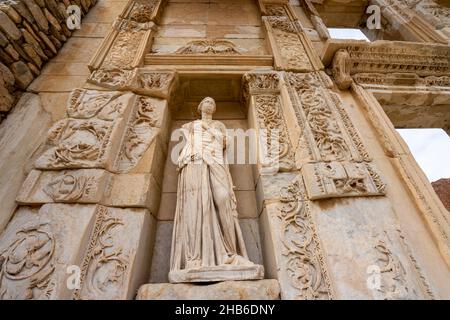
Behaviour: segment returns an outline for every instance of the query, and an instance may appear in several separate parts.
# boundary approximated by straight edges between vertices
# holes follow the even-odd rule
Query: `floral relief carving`
[[[370,158],[346,112],[339,97],[326,87],[327,81],[323,80],[318,74],[308,74],[286,73],[286,79],[290,87],[290,95],[293,102],[295,113],[303,134],[306,138],[310,154],[314,160],[331,161],[360,160],[370,161]]]
[[[266,165],[272,166],[275,165],[279,165],[279,170],[286,171],[293,168],[293,159],[292,148],[286,129],[285,121],[281,109],[280,97],[276,95],[255,95],[255,106],[257,117],[259,124],[259,128],[267,130],[266,138],[267,140],[267,152],[271,162]]]
[[[144,41],[148,31],[151,28],[146,24],[142,24],[132,21],[122,20],[118,28],[118,33],[112,44],[110,49],[104,60],[102,65],[108,68],[123,68],[125,69],[134,67],[136,63],[135,60],[139,58],[137,56],[140,49],[140,44]]]
[[[121,232],[124,222],[119,218],[114,217],[109,211],[107,207],[99,206],[93,232],[90,241],[83,263],[81,273],[81,286],[83,289],[83,295],[93,297],[103,297],[111,295],[115,296],[123,287],[125,278],[128,272],[129,258],[120,245],[115,239],[116,235]],[[76,289],[74,293],[74,299],[81,299],[81,289]]]
[[[141,1],[134,1],[128,17],[131,21],[134,21],[140,23],[146,23],[152,21],[152,20],[155,15],[155,10],[161,2],[160,0],[153,0],[145,1],[139,0]]]
[[[330,280],[326,270],[324,259],[313,220],[312,220],[308,202],[305,198],[302,184],[298,179],[281,190],[281,196],[278,214],[278,217],[281,222],[280,231],[280,239],[283,246],[282,255],[286,258],[284,265],[291,284],[297,291],[296,299],[332,299],[333,297]]]
[[[444,46],[431,46],[427,44],[387,41],[379,41],[372,43],[363,43],[351,45],[337,52],[338,56],[336,62],[338,66],[346,65],[345,73],[352,75],[359,73],[407,73],[416,74],[420,76],[443,76],[449,73],[450,69],[450,49]],[[347,53],[343,54],[344,50]]]
[[[151,90],[149,89],[164,91],[168,92],[171,84],[174,79],[174,73],[154,72],[143,72],[138,74],[138,83],[139,87],[145,90]]]
[[[110,122],[96,119],[83,120],[73,119],[62,119],[50,129],[47,141],[51,147],[35,162],[35,167],[44,169],[83,168],[104,167],[107,154],[110,148],[110,137],[115,125]]]
[[[280,78],[277,72],[259,72],[257,73],[245,73],[242,79],[243,85],[243,97],[245,101],[249,102],[249,97],[253,94],[279,93],[279,86]]]
[[[130,169],[138,163],[144,153],[157,135],[160,130],[156,127],[157,123],[157,118],[156,109],[149,97],[139,96],[137,100],[137,110],[130,120],[125,136],[121,151],[118,158],[118,167],[119,171],[126,171]]]
[[[236,55],[240,55],[242,50],[236,47],[233,42],[227,40],[206,39],[202,40],[196,40],[188,42],[187,44],[178,49],[175,53],[180,54],[209,54]]]
[[[88,197],[92,191],[96,186],[96,181],[95,183],[94,177],[85,176],[74,173],[63,172],[63,174],[55,177],[51,180],[49,184],[44,188],[44,192],[52,198],[56,202],[72,202],[78,200],[83,197]]]
[[[51,277],[55,269],[54,265],[55,249],[56,243],[48,223],[41,224],[25,227],[18,231],[11,244],[2,252],[0,252],[0,299],[50,299],[55,285]]]
[[[406,278],[406,271],[403,265],[396,255],[392,253],[385,241],[379,240],[375,247],[378,254],[378,262],[380,266],[380,270],[382,277],[380,292],[384,294],[385,299],[403,299],[407,297],[409,290]]]
[[[67,112],[69,117],[81,119],[87,119],[95,117],[102,120],[108,121],[112,121],[114,120],[123,114],[128,104],[129,95],[125,95],[120,92],[105,92],[92,90],[76,89],[70,94]]]
[[[273,34],[276,44],[284,69],[299,71],[312,71],[312,66],[308,56],[305,50],[302,42],[299,37],[297,30],[292,22],[285,16],[281,17],[275,16],[264,17],[273,30]]]
[[[103,68],[92,72],[88,80],[90,82],[94,84],[112,89],[123,89],[128,87],[132,85],[132,81],[135,76],[135,70],[129,70],[117,68],[113,68],[107,69]]]

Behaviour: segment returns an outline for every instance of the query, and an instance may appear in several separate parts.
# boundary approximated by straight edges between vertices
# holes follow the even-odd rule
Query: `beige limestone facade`
[[[450,130],[450,10],[448,1],[419,0],[98,0],[81,21],[81,29],[76,30],[30,84],[0,126],[0,299],[450,299],[450,216],[395,128],[430,127]],[[264,268],[264,279],[213,283],[206,285],[169,283],[170,253],[177,199],[179,172],[171,154],[179,142],[172,134],[183,125],[198,118],[197,105],[206,96],[214,98],[217,108],[213,118],[232,130],[277,133],[278,166],[267,175],[267,165],[258,157],[256,162],[231,163],[229,167],[237,203],[238,218],[249,261]],[[328,27],[360,28],[372,41],[331,39]],[[380,9],[380,29],[368,29],[366,7],[373,5]],[[0,80],[0,95],[3,82],[12,86],[11,75]],[[36,1],[42,12],[49,1]]]

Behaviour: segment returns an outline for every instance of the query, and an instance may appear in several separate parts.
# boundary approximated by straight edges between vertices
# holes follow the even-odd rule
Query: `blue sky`
[[[450,137],[441,129],[396,129],[408,145],[414,157],[431,182],[438,180],[441,178],[450,178]]]

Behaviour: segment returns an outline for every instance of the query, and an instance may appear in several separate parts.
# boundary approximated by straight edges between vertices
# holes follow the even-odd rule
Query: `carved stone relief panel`
[[[445,13],[442,17],[437,11],[435,17],[433,14],[433,9],[428,10],[428,6],[432,3],[431,7],[439,6],[431,0],[416,0],[412,1],[406,0],[371,0],[370,4],[379,6],[384,19],[384,29],[395,35],[400,35],[401,39],[394,40],[400,40],[416,42],[447,43],[445,29],[440,30],[446,22]]]
[[[279,174],[273,176],[264,176],[260,179],[269,180],[264,183],[271,185],[277,180],[283,180],[283,186],[280,193],[280,183],[276,184],[278,191],[266,196],[266,205],[260,221],[263,237],[264,245],[274,246],[274,257],[265,257],[265,261],[269,264],[268,271],[271,277],[277,277],[280,283],[282,299],[299,299],[303,300],[320,299],[333,299],[334,295],[325,260],[324,254],[310,209],[310,203],[306,198],[303,182],[300,176]]]
[[[163,126],[167,120],[167,101],[144,96],[138,96],[134,110],[134,112],[129,119],[117,161],[115,165],[116,170],[120,172],[126,172],[135,166],[142,157],[144,153],[156,137],[157,135],[162,133],[161,131]]]
[[[81,289],[74,290],[73,299],[133,299],[139,286],[147,281],[148,273],[151,263],[152,250],[151,245],[154,232],[155,222],[146,209],[122,209],[99,206],[93,230],[81,269]]]
[[[309,153],[309,160],[330,161],[370,161],[370,157],[367,152],[362,142],[356,129],[351,122],[340,98],[329,89],[329,78],[325,75],[321,73],[285,73],[285,80],[288,85],[288,90],[293,106],[297,121],[300,127],[300,138],[306,149]]]
[[[35,167],[41,169],[97,168],[110,168],[120,143],[120,137],[124,124],[122,118],[114,122],[95,119],[88,119],[84,120],[68,118],[59,121],[53,125],[48,134],[47,143],[50,147],[35,161]]]
[[[89,235],[95,214],[95,206],[58,204],[46,204],[38,210],[27,207],[20,207],[6,229],[0,237],[0,299],[70,299],[70,292],[66,287],[67,273],[66,268],[71,265],[81,265],[79,259],[86,245],[86,241]]]
[[[242,54],[242,49],[237,47],[232,41],[228,40],[206,39],[202,40],[194,40],[189,42],[175,51],[175,54],[183,54],[187,55],[192,54],[197,54],[220,55],[238,55]]]
[[[309,199],[314,200],[335,197],[367,196],[376,195],[384,195],[385,191],[385,185],[381,180],[379,175],[370,164],[364,163],[342,162],[320,162],[305,164],[302,169],[303,177]]]
[[[262,145],[266,146],[265,150],[267,163],[262,163],[262,167],[271,167],[276,166],[276,171],[288,171],[294,168],[294,157],[292,151],[292,147],[287,133],[287,129],[281,107],[281,101],[279,95],[265,95],[261,94],[253,96],[254,101],[253,104],[255,110],[255,114],[257,126],[259,132],[258,136],[263,137]]]
[[[67,111],[67,115],[72,118],[83,119],[97,118],[98,119],[108,121],[113,121],[120,117],[127,118],[133,102],[134,95],[130,93],[103,91],[80,89],[76,89],[71,92],[68,100]]]
[[[92,72],[87,81],[93,84],[110,89],[115,90],[131,90],[134,83],[134,79],[136,78],[136,69],[129,70],[117,68],[102,68]]]
[[[146,95],[167,99],[171,96],[172,91],[177,84],[178,76],[176,72],[172,71],[156,71],[144,68],[138,68],[133,70],[113,69],[100,69],[93,72],[87,81],[93,84],[110,89],[124,91],[132,91],[136,93]]]
[[[277,69],[297,71],[313,71],[313,67],[295,26],[288,17],[282,16],[264,16],[263,20],[268,31],[269,41],[273,41],[272,48],[277,52],[273,52],[275,59],[275,65]]]
[[[323,69],[323,66],[315,50],[311,41],[307,35],[305,30],[300,22],[297,18],[290,4],[272,3],[266,3],[260,2],[263,16],[262,19],[266,30],[272,53],[274,56],[276,70],[281,70],[305,72]],[[316,17],[315,21],[322,35],[326,36],[320,18]]]
[[[155,26],[153,22],[140,23],[129,19],[124,19],[118,18],[114,23],[113,27],[108,35],[107,35],[89,64],[90,71],[93,71],[101,67],[108,69],[116,68],[131,69],[136,67],[142,65],[145,53],[150,45]]]
[[[120,17],[126,19],[136,22],[141,23],[147,23],[153,21],[157,21],[161,13],[162,8],[166,1],[164,0],[132,0],[134,1],[129,1],[128,5],[124,9]]]
[[[100,203],[102,199],[104,191],[111,179],[110,175],[107,171],[99,169],[81,169],[79,170],[46,171],[34,170],[31,171],[24,182],[16,200],[20,204],[32,204],[58,202],[75,203]]]

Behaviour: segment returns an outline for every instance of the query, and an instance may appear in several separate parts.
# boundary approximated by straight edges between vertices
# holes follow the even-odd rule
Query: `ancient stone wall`
[[[449,46],[443,43],[391,41],[335,41],[327,35],[326,18],[311,1],[259,0],[100,0],[83,21],[82,27],[44,68],[0,128],[0,299],[134,299],[138,299],[177,298],[227,298],[237,297],[283,299],[433,299],[449,298],[450,226],[447,212],[384,111],[387,102],[446,103],[450,73]],[[168,282],[170,246],[178,190],[177,167],[171,156],[178,141],[170,135],[185,123],[199,117],[195,106],[207,95],[218,101],[215,117],[229,128],[275,136],[276,161],[267,163],[258,156],[255,163],[231,163],[230,170],[235,187],[238,216],[250,260],[265,267],[265,280],[225,283],[209,287],[194,284],[174,286]],[[78,272],[79,286],[66,285],[71,271]],[[371,287],[370,276],[379,276],[380,287]]]
[[[69,15],[67,8],[72,5],[76,5],[82,17],[96,4],[96,0],[67,0],[63,1],[47,0],[1,0],[0,6],[0,117],[4,117],[7,112],[12,108],[16,99],[41,72],[42,68],[48,60],[55,56],[74,31],[69,29],[67,22]],[[75,24],[69,27],[74,28]]]

